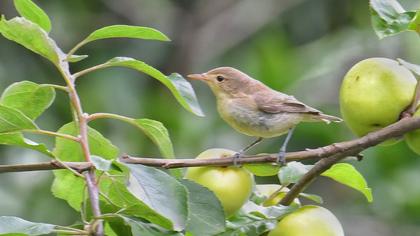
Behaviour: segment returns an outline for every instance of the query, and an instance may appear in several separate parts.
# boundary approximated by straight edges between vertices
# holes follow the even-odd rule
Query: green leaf
[[[266,232],[273,229],[278,223],[277,219],[267,219],[263,217],[253,215],[252,213],[247,215],[239,216],[231,218],[227,221],[227,230],[222,233],[216,235],[219,236],[247,236],[262,235]]]
[[[78,177],[74,176],[74,174],[66,170],[56,170],[54,172],[55,178],[51,190],[54,196],[66,200],[75,210],[80,210],[80,206],[83,200],[84,181]],[[95,155],[107,159],[115,159],[119,152],[118,148],[113,145],[109,140],[104,137],[97,131],[89,127],[88,132],[88,139],[91,155]],[[66,139],[57,137],[56,139],[54,153],[61,161],[83,161],[85,160],[79,143]],[[79,132],[73,121],[60,128],[58,132],[65,134],[73,135],[77,136]]]
[[[307,165],[305,165],[299,162],[294,161],[289,163],[285,166],[281,168],[278,174],[279,180],[281,184],[286,186],[290,184],[295,183],[313,166]]]
[[[202,111],[199,105],[194,91],[190,83],[186,80],[179,74],[172,74],[169,76],[164,75],[163,73],[147,64],[141,61],[136,60],[132,58],[124,57],[116,57],[101,65],[102,68],[117,66],[118,67],[124,67],[133,69],[146,74],[158,80],[166,86],[172,93],[180,104],[187,110],[199,116],[204,116]]]
[[[280,167],[277,165],[273,163],[258,163],[256,164],[245,164],[244,167],[246,169],[254,174],[254,175],[259,176],[273,176],[279,173]]]
[[[217,234],[217,236],[245,236],[262,235],[266,232],[272,229],[277,225],[278,221],[286,215],[296,210],[297,206],[274,206],[264,207],[256,204],[250,201],[248,201],[241,209],[239,213],[232,217],[226,222],[227,230],[221,234]]]
[[[106,114],[103,118],[110,118],[115,119],[126,122],[134,126],[139,129],[149,137],[152,141],[158,148],[163,157],[168,158],[174,158],[174,152],[171,140],[170,139],[168,131],[165,127],[161,122],[149,119],[134,119],[119,115],[113,114]],[[170,170],[171,174],[178,178],[182,178],[182,171],[179,169]]]
[[[161,122],[149,119],[133,119],[132,122],[135,126],[142,130],[153,142],[159,149],[161,154],[166,158],[174,158],[174,152],[171,140],[170,139],[168,131],[165,127]],[[178,178],[182,178],[182,169],[171,169],[170,172],[172,175]]]
[[[333,165],[330,169],[322,173],[322,176],[325,176],[350,187],[361,192],[367,198],[368,202],[373,202],[372,190],[368,187],[366,182],[364,178],[351,164],[345,163],[338,163]]]
[[[91,158],[91,160],[96,169],[103,171],[108,171],[110,170],[112,165],[112,161],[104,159],[98,156],[92,155]]]
[[[55,89],[47,85],[41,85],[28,81],[22,81],[20,82],[14,83],[7,88],[3,93],[0,99],[0,104],[9,107],[14,108],[20,111],[28,117],[34,120],[40,115],[51,105],[54,100],[55,96]]]
[[[66,61],[73,63],[81,61],[89,57],[87,56],[89,55],[70,55],[70,56],[66,58]]]
[[[182,180],[181,183],[187,188],[188,192],[188,220],[186,230],[191,232],[194,235],[207,236],[211,236],[215,234],[223,232],[225,228],[225,218],[223,209],[220,202],[213,192],[206,188],[200,185],[188,180]]]
[[[257,205],[257,204],[251,201],[247,201],[241,209],[242,214],[252,214],[260,216],[269,219],[279,219],[286,215],[286,214],[290,213],[298,207],[296,206],[284,206],[280,205],[276,206],[268,206],[266,207],[261,205]]]
[[[120,217],[119,216],[117,217],[107,218],[106,217],[105,222],[106,220],[104,229],[105,233],[106,236],[115,236],[128,235],[132,235],[130,226],[126,225],[125,221]]]
[[[314,201],[314,202],[319,204],[323,204],[323,200],[322,197],[314,194],[301,193],[300,192],[299,197],[301,197]]]
[[[174,230],[183,230],[186,226],[188,215],[188,193],[185,187],[173,177],[162,171],[152,167],[147,167],[142,165],[124,164],[130,169],[131,177],[128,186],[129,191],[139,199],[160,214],[164,216],[172,221]]]
[[[69,205],[77,211],[81,210],[85,188],[85,181],[81,178],[75,175],[71,172],[67,170],[55,170],[53,172],[55,177],[52,185],[51,190],[54,196],[61,199],[65,200]]]
[[[167,229],[172,229],[173,225],[171,221],[158,213],[152,209],[147,205],[139,199],[135,197],[132,193],[130,193],[125,184],[115,180],[110,182],[105,180],[101,181],[101,192],[105,194],[114,205],[125,209],[123,212],[130,215],[135,217],[139,217],[145,219],[154,224],[159,225]]]
[[[194,91],[190,83],[181,75],[177,73],[172,73],[172,74],[168,76],[168,78],[171,82],[174,87],[179,91],[179,95],[178,95],[173,91],[172,86],[165,85],[172,91],[173,95],[174,94],[178,101],[184,108],[198,116],[200,116],[204,117],[204,114],[201,109]]]
[[[3,15],[0,21],[0,33],[6,38],[17,43],[34,52],[46,58],[56,65],[60,64],[60,58],[64,58],[62,51],[56,44],[41,27],[34,23],[22,17],[16,17],[10,20],[6,20]]]
[[[404,31],[410,30],[409,25],[415,15],[415,12],[406,12],[402,7],[397,1],[385,0],[387,1],[379,0],[370,0],[371,17],[372,25],[378,37],[381,38],[397,34]]]
[[[0,216],[0,234],[14,234],[37,235],[43,235],[48,234],[53,232],[56,226],[51,224],[39,223],[30,222],[17,217],[9,216]]]
[[[168,131],[165,127],[161,122],[149,119],[134,119],[123,116],[112,114],[107,114],[103,117],[115,119],[126,122],[138,128],[148,136],[159,149],[162,155],[166,158],[174,158],[174,152],[171,140],[170,139]]]
[[[161,236],[165,235],[170,236],[182,236],[182,234],[177,232],[169,231],[161,228],[155,225],[137,220],[132,219],[128,217],[125,217],[121,216],[128,225],[130,225],[132,233],[133,236]]]
[[[84,41],[87,43],[93,41],[101,39],[116,38],[131,38],[151,40],[170,41],[168,37],[161,32],[155,29],[147,27],[134,26],[126,25],[110,25],[112,26],[107,26],[100,29],[96,30],[89,35]]]
[[[128,25],[110,25],[112,26],[107,26],[97,30],[93,32],[86,38],[73,48],[69,54],[71,54],[84,45],[90,42],[103,39],[116,38],[130,38],[150,40],[169,41],[171,40],[161,32],[155,29],[147,27],[134,26]]]
[[[91,155],[99,156],[105,159],[110,160],[117,158],[119,153],[119,149],[115,146],[107,139],[100,133],[94,129],[89,127],[88,130],[88,141]],[[54,153],[60,160],[65,161],[84,161],[85,159],[82,152],[80,144],[68,139],[57,137],[56,139]],[[67,134],[75,136],[78,136],[79,132],[75,124],[72,122],[67,124],[62,127],[57,131],[58,133]]]
[[[112,228],[109,223],[106,223],[104,226],[104,231],[107,236],[118,236],[118,235]]]
[[[171,140],[170,139],[168,131],[161,122],[149,119],[135,119],[137,120],[133,120],[133,123],[147,135],[158,147],[162,155],[166,158],[173,158],[174,156],[174,152]]]
[[[51,29],[51,24],[50,20],[48,16],[43,10],[30,0],[14,0],[15,9],[16,8],[20,15],[38,25],[42,28],[48,33]]]
[[[6,145],[17,146],[21,147],[35,150],[47,155],[51,157],[55,157],[54,156],[50,151],[44,144],[37,143],[29,139],[25,138],[22,134],[18,132],[13,132],[15,133],[6,133],[0,134],[0,144]]]
[[[15,109],[1,105],[0,106],[0,133],[6,133],[23,130],[29,130],[38,129],[36,125],[34,124],[32,120],[27,117],[21,112]]]
[[[410,63],[402,59],[399,58],[397,59],[400,64],[408,69],[414,73],[418,76],[420,76],[420,65]]]
[[[418,33],[420,33],[420,9],[419,12],[418,10],[410,23],[408,27],[408,29],[415,31]]]

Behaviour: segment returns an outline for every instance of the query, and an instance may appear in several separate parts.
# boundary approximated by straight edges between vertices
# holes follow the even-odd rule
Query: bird
[[[281,165],[286,165],[285,155],[287,145],[293,133],[295,126],[302,122],[342,122],[341,118],[334,116],[328,115],[299,101],[294,97],[280,92],[273,89],[237,69],[230,67],[219,67],[200,74],[193,74],[187,75],[187,79],[203,81],[209,86],[216,98],[218,112],[223,120],[227,122],[231,127],[240,133],[258,138],[254,142],[242,149],[235,155],[234,164],[236,165],[238,159],[248,150],[259,143],[265,138],[277,137],[288,133],[278,153],[277,163]]]

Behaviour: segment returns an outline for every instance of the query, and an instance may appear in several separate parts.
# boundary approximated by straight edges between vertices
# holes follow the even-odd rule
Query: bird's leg
[[[289,141],[290,140],[294,130],[294,126],[293,128],[290,128],[286,137],[282,145],[278,154],[278,157],[277,162],[282,166],[286,165],[285,154],[286,156],[286,148]]]
[[[263,139],[262,137],[258,137],[256,140],[244,148],[239,151],[240,152],[235,153],[233,162],[234,166],[237,166],[237,162],[240,158],[242,154],[243,154],[251,148],[261,142]]]
[[[240,151],[241,154],[245,153],[247,151],[262,141],[263,139],[262,137],[258,137],[256,140],[244,148]]]

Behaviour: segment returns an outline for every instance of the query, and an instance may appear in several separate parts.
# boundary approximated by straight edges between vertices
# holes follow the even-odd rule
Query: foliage
[[[84,74],[110,67],[124,67],[146,74],[162,83],[173,95],[179,104],[188,111],[199,116],[203,116],[192,86],[181,75],[174,73],[168,76],[142,61],[127,57],[115,57],[103,63],[72,74],[69,69],[71,64],[86,59],[89,55],[74,55],[76,51],[84,45],[101,39],[118,38],[129,38],[162,41],[170,41],[167,36],[153,28],[125,25],[112,25],[95,30],[68,52],[64,52],[50,36],[51,24],[49,17],[43,10],[30,0],[14,0],[15,7],[21,16],[7,20],[3,15],[0,21],[0,33],[6,38],[49,60],[57,68],[66,83],[66,87],[53,84],[39,84],[29,81],[23,81],[12,84],[3,93],[0,99],[0,144],[11,145],[35,150],[59,161],[91,161],[95,168],[95,176],[98,180],[102,215],[107,235],[178,235],[260,235],[274,228],[278,221],[297,208],[292,206],[263,206],[261,199],[251,198],[236,215],[226,220],[219,200],[211,191],[193,182],[181,179],[181,171],[166,172],[155,168],[131,164],[125,164],[118,161],[120,150],[98,130],[87,127],[88,148],[91,155],[86,159],[80,137],[82,128],[76,115],[73,122],[63,125],[57,132],[47,131],[39,127],[35,121],[54,101],[57,90],[68,92],[73,88],[71,84]],[[380,38],[397,34],[406,31],[414,31],[419,33],[419,12],[407,12],[396,2],[389,1],[371,0],[370,4],[373,27]],[[86,182],[83,178],[66,169],[53,171],[55,178],[51,188],[53,195],[64,200],[75,210],[81,213],[81,219],[90,223],[96,221],[88,208],[89,203]],[[175,156],[169,133],[162,122],[145,118],[131,118],[115,114],[103,113],[91,114],[89,122],[98,119],[108,118],[125,122],[139,130],[153,142],[159,150],[163,158],[174,158]],[[31,222],[16,217],[0,216],[0,234],[13,234],[38,235],[52,233],[69,234],[86,233],[78,226],[63,226]],[[259,176],[278,176],[279,182],[284,186],[297,183],[303,175],[314,166],[298,162],[292,162],[283,168],[270,164],[249,164],[244,167]],[[373,199],[371,190],[363,177],[350,163],[340,163],[334,165],[322,175],[348,186],[362,193],[370,203]],[[54,150],[49,150],[45,144],[34,142],[23,135],[27,133],[47,134],[55,136]],[[300,196],[322,204],[322,199],[318,196],[302,192]],[[400,60],[401,64],[418,74],[419,66]],[[75,104],[71,104],[74,113],[76,113]]]
[[[420,26],[419,17],[420,11],[414,12],[410,11],[410,12],[405,11],[401,5],[397,1],[379,0],[370,0],[371,16],[372,24],[375,31],[379,38],[382,38],[400,33],[404,31],[414,31],[420,34]]]

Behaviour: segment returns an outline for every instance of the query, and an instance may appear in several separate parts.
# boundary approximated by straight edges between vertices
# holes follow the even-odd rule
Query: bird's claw
[[[286,152],[282,150],[278,153],[277,162],[280,166],[285,166],[287,164],[286,161]]]
[[[243,154],[242,152],[238,152],[234,154],[233,157],[233,166],[238,167],[239,167],[238,163],[237,163],[240,159]]]

